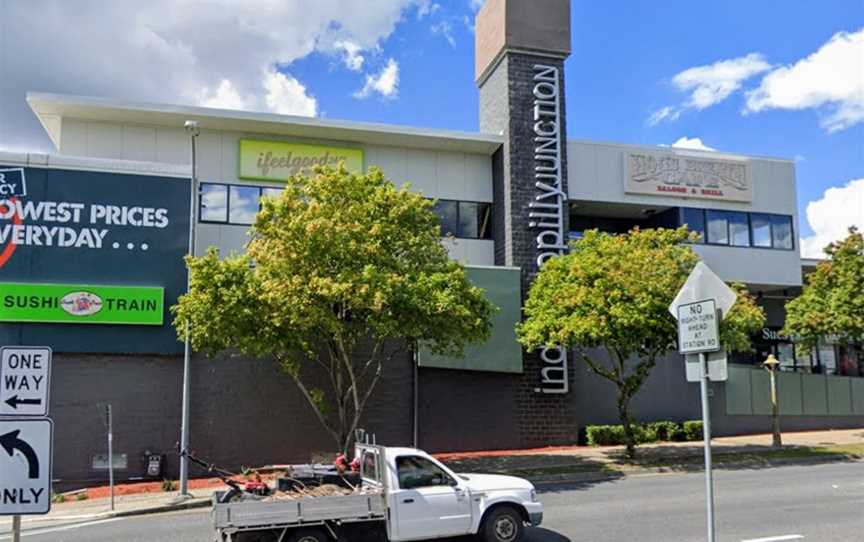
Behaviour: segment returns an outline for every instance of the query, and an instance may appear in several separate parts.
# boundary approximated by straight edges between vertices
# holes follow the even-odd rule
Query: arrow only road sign
[[[47,514],[50,510],[50,487],[52,468],[53,422],[49,419],[0,420],[0,515]]]
[[[14,416],[43,417],[48,415],[52,350],[48,347],[14,347],[9,346],[0,348],[0,416]]]

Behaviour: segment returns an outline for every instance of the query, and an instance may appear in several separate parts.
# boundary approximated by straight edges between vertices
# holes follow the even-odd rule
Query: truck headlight
[[[533,502],[538,502],[537,495],[537,493],[535,489],[531,489],[530,492],[530,501]]]

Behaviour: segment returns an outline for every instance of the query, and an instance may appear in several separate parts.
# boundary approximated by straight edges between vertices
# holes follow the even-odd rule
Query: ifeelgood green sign
[[[164,290],[160,287],[103,286],[64,284],[10,283],[2,282],[0,286],[0,321],[11,322],[151,325],[163,325]]]

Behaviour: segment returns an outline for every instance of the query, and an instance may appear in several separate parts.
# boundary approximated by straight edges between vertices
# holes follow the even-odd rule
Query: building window
[[[283,188],[211,183],[201,183],[199,201],[199,221],[204,222],[223,223],[241,225],[250,225],[254,223],[255,217],[260,207],[260,197],[278,197],[282,192]]]
[[[255,217],[259,207],[260,192],[260,188],[256,187],[237,185],[231,185],[229,195],[229,223],[233,224],[250,225],[254,223]]]
[[[772,215],[771,219],[772,239],[773,248],[785,249],[790,250],[793,248],[792,233],[792,228],[791,217],[780,215]]]
[[[708,210],[706,214],[707,216],[707,243],[714,244],[729,245],[729,240],[728,221],[727,212]]]
[[[708,224],[707,239],[708,243],[745,247],[750,246],[750,237],[748,219],[747,214],[742,212],[707,210],[707,217]]]
[[[470,202],[438,199],[435,204],[434,211],[438,216],[441,224],[441,235],[452,235],[457,238],[480,239],[491,239],[491,204],[482,202]]]
[[[771,220],[769,215],[759,214],[751,214],[751,227],[753,243],[753,246],[771,248]]]
[[[228,185],[204,183],[201,184],[200,194],[199,217],[202,222],[227,222]]]
[[[698,243],[705,243],[705,212],[703,209],[683,208],[681,210],[681,221],[682,225],[686,225],[690,231],[697,233],[699,237]]]
[[[730,244],[734,246],[745,247],[750,246],[750,240],[749,223],[747,214],[742,212],[727,212],[729,231]]]

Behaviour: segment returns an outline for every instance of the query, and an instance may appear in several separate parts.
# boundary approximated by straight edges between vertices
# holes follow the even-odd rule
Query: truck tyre
[[[481,528],[480,533],[484,542],[519,542],[522,537],[524,529],[522,514],[518,510],[511,506],[500,506],[493,509],[486,517]]]
[[[324,530],[313,528],[308,528],[306,529],[300,529],[296,530],[287,538],[287,542],[330,542],[330,538]]]

